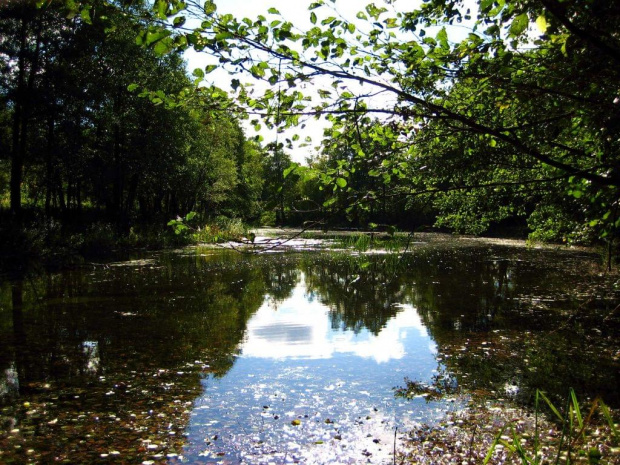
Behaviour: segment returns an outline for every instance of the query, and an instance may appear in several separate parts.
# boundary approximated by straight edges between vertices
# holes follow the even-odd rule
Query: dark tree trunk
[[[16,219],[20,220],[22,212],[21,206],[22,202],[21,189],[23,181],[23,173],[27,150],[28,128],[31,108],[31,98],[34,88],[36,74],[38,73],[40,49],[41,45],[41,24],[37,24],[35,48],[34,54],[31,59],[30,68],[27,81],[26,80],[27,43],[30,23],[32,22],[32,11],[28,5],[24,4],[22,12],[19,42],[20,48],[18,59],[18,71],[15,107],[13,118],[13,127],[10,190],[10,208]]]
[[[23,135],[21,132],[23,129],[23,116],[26,96],[25,87],[25,75],[26,47],[28,31],[28,22],[26,18],[25,8],[22,8],[22,14],[20,32],[20,50],[18,60],[18,67],[17,86],[14,112],[13,117],[12,151],[11,164],[10,191],[10,203],[11,211],[18,219],[21,215],[21,188],[23,172],[24,155],[21,150]]]
[[[53,179],[53,159],[55,147],[54,140],[54,117],[51,113],[48,120],[47,152],[46,153],[46,184],[45,207],[45,216],[49,219],[51,215],[51,204],[54,186]]]

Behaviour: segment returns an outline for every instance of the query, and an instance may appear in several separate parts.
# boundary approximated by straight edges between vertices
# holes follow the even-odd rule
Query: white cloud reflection
[[[406,346],[412,347],[411,339],[416,339],[426,347],[430,345],[434,352],[434,346],[415,308],[410,305],[399,305],[399,311],[376,336],[365,330],[356,334],[351,330],[332,329],[329,317],[329,308],[316,300],[311,301],[307,298],[303,277],[289,299],[278,304],[277,308],[267,299],[248,323],[246,337],[242,347],[243,356],[276,359],[327,359],[339,354],[352,354],[363,358],[374,359],[378,364],[406,356]]]

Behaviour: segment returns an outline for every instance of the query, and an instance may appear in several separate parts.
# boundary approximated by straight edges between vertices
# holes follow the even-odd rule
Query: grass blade
[[[496,447],[501,440],[501,436],[502,436],[506,428],[505,424],[500,431],[496,436],[488,451],[486,456],[483,462],[483,465],[487,465],[492,456],[494,451]]]
[[[539,399],[541,392],[537,388],[535,399],[535,421],[534,444],[534,451],[535,463],[539,463],[538,451],[539,453],[539,420],[538,422],[539,416]]]
[[[542,391],[539,391],[540,395],[547,404],[552,411],[558,418],[563,423],[565,419],[563,417],[557,409],[553,404]]]
[[[605,418],[611,430],[613,436],[616,443],[620,440],[620,436],[619,432],[614,423],[613,418],[609,409],[601,400],[599,404]]]
[[[559,442],[558,446],[557,457],[556,455],[555,465],[559,465],[563,444],[565,439],[567,435],[567,425],[570,421],[572,423],[570,418],[570,414],[567,413],[567,418],[562,417],[556,409],[555,411],[558,416],[562,422],[562,431]],[[570,401],[568,399],[566,410],[568,412],[571,406]],[[569,429],[568,439],[570,445],[570,431]],[[570,448],[569,450],[569,461],[570,459]],[[543,397],[548,401],[545,397],[543,393]]]
[[[513,447],[511,447],[511,451],[516,453],[521,459],[523,465],[529,465],[533,463],[531,458],[529,458],[526,451],[523,447],[520,441],[520,438],[514,429],[512,430],[513,437]],[[534,460],[536,460],[536,456],[534,456]]]
[[[570,391],[570,395],[572,403],[572,405],[580,430],[582,430],[584,426],[584,424],[580,409],[579,404],[577,400],[576,394],[573,388],[571,388]]]

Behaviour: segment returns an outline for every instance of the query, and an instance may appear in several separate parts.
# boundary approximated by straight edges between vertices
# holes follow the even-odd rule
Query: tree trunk
[[[26,50],[28,27],[28,22],[26,18],[25,7],[22,7],[22,13],[20,35],[20,50],[18,60],[18,72],[15,105],[13,116],[13,125],[11,163],[10,192],[10,205],[11,211],[18,220],[21,216],[21,188],[23,172],[24,155],[21,150],[21,141],[23,137],[21,133],[23,126],[23,117],[25,102],[25,74]]]
[[[30,116],[31,98],[34,88],[34,80],[38,72],[41,43],[41,23],[37,24],[35,52],[31,60],[30,71],[26,83],[26,56],[28,45],[28,31],[31,20],[31,10],[25,3],[22,9],[22,14],[20,32],[20,48],[18,60],[18,74],[13,126],[10,190],[10,205],[11,211],[17,220],[21,219],[22,210],[21,206],[22,202],[21,191],[23,179],[23,172],[27,149],[28,127]]]
[[[46,185],[45,208],[45,215],[48,220],[51,215],[51,202],[54,188],[53,179],[53,165],[54,143],[54,116],[50,113],[48,121],[47,151],[46,156]]]

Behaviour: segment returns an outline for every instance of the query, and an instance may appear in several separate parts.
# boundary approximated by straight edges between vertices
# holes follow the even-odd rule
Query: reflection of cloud
[[[268,302],[265,302],[248,323],[246,340],[242,348],[243,355],[249,357],[270,358],[274,359],[295,358],[320,359],[330,358],[336,353],[351,354],[364,358],[371,358],[380,363],[402,358],[406,353],[404,340],[417,338],[428,341],[428,334],[416,310],[410,305],[400,305],[400,310],[376,336],[365,330],[357,334],[352,331],[335,330],[331,328],[328,307],[313,299],[309,299],[302,279],[293,292],[290,298],[279,304],[277,310]]]
[[[312,338],[312,327],[308,325],[289,323],[284,323],[277,325],[269,325],[256,328],[254,335],[259,338],[268,340],[272,342],[294,344],[303,344],[311,342]]]

